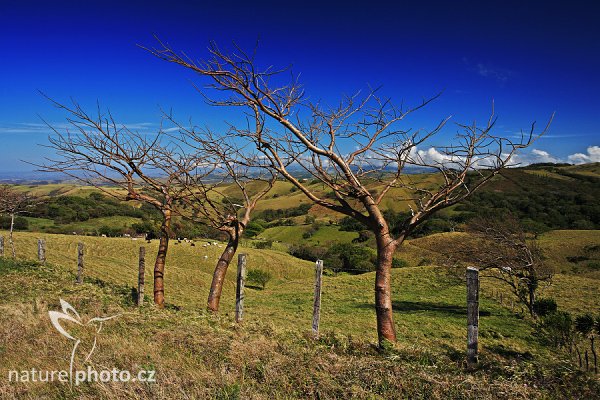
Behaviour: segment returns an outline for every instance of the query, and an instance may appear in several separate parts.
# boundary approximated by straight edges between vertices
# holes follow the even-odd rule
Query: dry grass
[[[399,342],[386,355],[375,352],[375,317],[372,305],[374,274],[324,276],[321,325],[322,338],[315,342],[309,338],[313,288],[313,265],[281,252],[242,248],[248,255],[249,266],[268,270],[274,277],[264,290],[247,289],[244,325],[236,326],[233,321],[235,266],[227,272],[220,316],[211,316],[204,311],[212,270],[223,247],[172,241],[166,271],[167,310],[159,311],[148,305],[139,311],[131,304],[131,290],[136,284],[138,246],[147,246],[147,293],[151,294],[151,264],[157,244],[136,240],[46,234],[50,266],[0,272],[0,356],[3,361],[0,373],[5,377],[8,369],[39,367],[50,369],[63,369],[70,344],[50,327],[46,311],[59,309],[58,298],[64,298],[86,317],[123,314],[105,327],[94,361],[95,365],[125,369],[155,368],[159,381],[153,385],[130,383],[85,385],[72,391],[65,384],[9,384],[0,380],[0,398],[347,398],[593,398],[593,383],[560,354],[537,343],[531,322],[490,296],[499,286],[483,281],[480,320],[482,368],[472,373],[464,370],[465,312],[463,283],[439,267],[423,266],[393,269],[393,297]],[[578,313],[600,307],[598,280],[575,275],[559,275],[552,293],[561,308]],[[431,264],[436,253],[426,249],[448,233],[407,242],[399,255],[412,263]],[[76,245],[80,240],[86,244],[86,284],[74,286]],[[16,233],[17,252],[20,258],[34,258],[38,234]]]
[[[499,399],[592,398],[597,394],[598,384],[585,375],[572,370],[569,364],[556,360],[549,364],[506,346],[500,352],[484,351],[480,368],[470,372],[464,370],[462,351],[441,340],[437,346],[423,345],[416,341],[402,340],[392,349],[380,354],[368,341],[340,332],[325,331],[319,340],[313,340],[301,330],[283,330],[275,324],[252,318],[236,326],[228,316],[214,316],[201,311],[168,309],[159,311],[150,306],[138,310],[132,306],[122,286],[89,282],[79,286],[73,285],[73,275],[59,267],[30,265],[0,270],[0,290],[4,294],[0,302],[0,353],[3,362],[0,367],[0,397],[4,399],[129,399],[196,399],[289,399],[293,398],[424,399]],[[52,329],[46,311],[59,309],[58,297],[68,299],[84,318],[120,314],[117,318],[106,323],[89,364],[98,370],[115,368],[136,372],[142,369],[156,371],[157,383],[95,383],[72,387],[61,383],[8,383],[6,377],[9,369],[67,370],[71,344]],[[434,280],[437,284],[436,291],[446,292],[442,281]],[[432,329],[444,328],[442,322]],[[78,358],[76,368],[83,366]],[[414,333],[428,332],[426,328]]]

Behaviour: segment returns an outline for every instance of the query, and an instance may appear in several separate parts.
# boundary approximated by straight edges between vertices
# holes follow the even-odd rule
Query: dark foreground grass
[[[464,366],[462,353],[453,342],[435,334],[436,328],[444,330],[437,318],[432,318],[422,331],[431,336],[424,347],[405,340],[380,353],[371,342],[333,330],[326,330],[317,341],[300,329],[283,329],[271,320],[254,319],[237,326],[228,316],[219,317],[185,308],[157,310],[150,305],[137,310],[133,305],[130,287],[117,285],[96,278],[78,286],[73,284],[74,276],[62,268],[0,259],[0,399],[115,399],[119,398],[166,399],[247,399],[333,398],[489,399],[597,398],[600,386],[593,376],[577,370],[569,360],[538,348],[531,352],[515,349],[510,340],[489,342],[478,369],[469,372]],[[107,322],[97,336],[98,344],[88,364],[97,370],[117,368],[135,373],[141,369],[156,371],[156,383],[93,383],[72,387],[67,383],[10,383],[7,378],[9,369],[67,370],[72,343],[53,329],[48,316],[48,310],[60,310],[59,298],[68,300],[85,320],[95,316],[119,316]],[[462,318],[463,308],[451,303],[416,296],[418,287],[395,303],[400,315],[407,317],[429,315],[451,319]],[[433,289],[452,297],[452,285],[439,283]],[[491,336],[511,333],[497,324]],[[356,310],[369,312],[368,306],[358,300]],[[340,286],[351,285],[352,276],[338,282]],[[78,354],[75,361],[77,367],[85,366]],[[420,332],[399,334],[418,336]]]

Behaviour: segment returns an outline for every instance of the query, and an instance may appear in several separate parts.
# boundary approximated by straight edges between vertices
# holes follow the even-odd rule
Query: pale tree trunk
[[[11,220],[9,236],[9,240],[11,247],[12,253],[12,257],[15,258],[16,258],[16,252],[13,237],[14,226],[15,214],[13,213],[11,213]]]
[[[164,308],[164,276],[165,264],[168,248],[171,219],[171,210],[163,210],[163,222],[161,228],[161,235],[159,243],[159,247],[154,268],[154,303],[160,308]]]
[[[239,243],[239,239],[243,232],[243,227],[238,225],[237,229],[230,233],[228,243],[219,259],[215,268],[207,303],[208,310],[214,312],[218,312],[220,299],[222,292],[223,285],[228,267],[236,252]]]
[[[391,290],[391,273],[393,257],[397,245],[392,239],[385,221],[379,221],[378,225],[380,229],[376,232],[377,252],[377,266],[375,284],[375,300],[378,338],[380,347],[383,346],[385,341],[396,342],[396,332],[393,317]]]

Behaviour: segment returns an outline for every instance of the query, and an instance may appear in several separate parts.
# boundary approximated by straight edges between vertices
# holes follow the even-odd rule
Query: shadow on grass
[[[392,304],[394,312],[400,312],[405,313],[426,311],[444,315],[465,316],[467,313],[466,306],[460,306],[442,303],[418,301],[394,301]],[[374,304],[363,303],[357,305],[358,308],[374,308]],[[480,310],[479,315],[482,316],[490,316],[492,312],[485,310]]]
[[[497,345],[485,346],[486,350],[508,359],[519,360],[532,360],[534,357],[532,353],[528,351],[522,352],[508,348],[501,344]]]

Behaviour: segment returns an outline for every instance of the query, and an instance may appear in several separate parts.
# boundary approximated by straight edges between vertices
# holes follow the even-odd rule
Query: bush
[[[541,317],[545,316],[557,311],[557,304],[555,300],[551,298],[540,298],[534,303],[533,307],[535,314]]]
[[[315,246],[311,246],[304,244],[290,246],[289,254],[293,256],[304,260],[313,261],[313,262],[324,257],[327,252],[326,248]]]
[[[296,207],[285,209],[266,209],[260,213],[259,212],[259,217],[267,222],[270,222],[278,219],[289,218],[308,214],[309,209],[312,207],[312,203],[300,204],[300,205]]]
[[[113,227],[111,227],[104,225],[98,229],[98,233],[101,235],[105,235],[108,237],[117,237],[122,236],[122,232],[123,233],[121,228]]]
[[[14,230],[27,230],[29,227],[29,221],[25,218],[20,216],[16,216],[14,220]],[[0,228],[6,230],[10,229],[11,222],[11,218],[8,216],[2,216],[4,217],[0,217]]]
[[[352,273],[362,273],[376,270],[376,255],[372,249],[362,246],[346,243],[339,243],[334,245],[326,252],[324,259],[325,266],[337,272],[342,271]]]
[[[249,222],[245,229],[245,234],[249,237],[254,237],[258,235],[263,232],[265,228],[263,224],[264,221],[259,220],[255,220]]]
[[[549,314],[542,318],[538,323],[536,327],[536,332],[542,341],[552,345],[558,348],[567,346],[572,342],[573,334],[573,320],[570,313],[563,311],[557,311]]]
[[[316,217],[313,215],[308,214],[305,218],[305,224],[312,224],[316,221]]]
[[[374,238],[374,234],[370,231],[364,230],[358,232],[359,236],[356,238],[352,239],[352,243],[363,243],[368,241],[372,238]]]
[[[591,314],[579,315],[575,320],[575,327],[576,331],[584,335],[586,335],[592,332],[594,328],[595,322],[593,317]]]
[[[392,268],[401,268],[406,267],[408,266],[408,262],[406,260],[398,258],[393,258],[392,263]]]
[[[269,240],[265,241],[254,242],[254,247],[257,249],[270,249],[272,246],[273,242],[272,240]]]
[[[349,216],[346,216],[339,221],[339,230],[342,231],[355,231],[357,232],[365,230],[367,227],[363,224],[355,219]]]
[[[252,269],[247,272],[246,280],[259,286],[264,290],[267,283],[271,280],[272,276],[270,272],[258,269]]]

